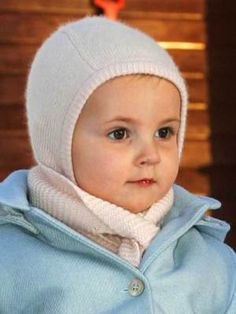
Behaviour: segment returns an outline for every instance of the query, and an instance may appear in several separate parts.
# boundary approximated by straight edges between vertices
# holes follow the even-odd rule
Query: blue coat
[[[27,200],[27,170],[20,170],[11,174],[0,186],[0,314],[43,314],[111,314],[147,314],[151,313],[182,314],[211,314],[236,313],[235,283],[236,267],[235,253],[223,241],[230,225],[222,221],[204,216],[205,211],[209,209],[215,210],[220,207],[220,203],[212,198],[195,196],[178,186],[174,186],[175,200],[174,205],[164,221],[162,229],[145,252],[138,270],[123,259],[88,239],[52,217],[40,209],[31,207]]]

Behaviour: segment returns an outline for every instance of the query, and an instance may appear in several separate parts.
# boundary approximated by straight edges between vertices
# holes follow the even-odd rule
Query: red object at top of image
[[[94,0],[94,4],[99,7],[103,9],[106,16],[111,19],[114,20],[116,20],[118,16],[119,11],[123,8],[124,8],[125,4],[125,0],[118,0],[114,1],[110,0]]]

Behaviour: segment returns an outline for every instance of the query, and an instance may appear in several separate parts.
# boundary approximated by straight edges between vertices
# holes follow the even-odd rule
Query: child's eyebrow
[[[168,123],[175,122],[180,124],[181,122],[182,121],[178,118],[176,118],[172,117],[174,118],[169,118],[162,121],[160,122],[163,124]]]
[[[105,125],[106,124],[114,122],[124,122],[136,124],[140,124],[138,120],[128,117],[118,116],[108,121],[105,121]],[[174,118],[170,117],[172,118],[168,118],[161,121],[158,123],[163,124],[173,122],[181,123],[180,122],[182,121],[179,118],[173,117]]]
[[[119,121],[130,123],[130,122],[133,123],[137,123],[138,121],[132,118],[120,116],[118,116],[114,118],[105,122],[105,123],[109,123]]]

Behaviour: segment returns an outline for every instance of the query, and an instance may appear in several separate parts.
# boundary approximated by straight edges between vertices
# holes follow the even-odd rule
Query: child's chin
[[[153,203],[151,204],[147,204],[139,205],[141,204],[135,205],[131,205],[130,206],[128,205],[123,207],[125,208],[129,211],[135,214],[141,213],[146,211],[151,207]]]

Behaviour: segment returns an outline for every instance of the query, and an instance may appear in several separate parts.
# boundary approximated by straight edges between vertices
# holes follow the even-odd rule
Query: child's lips
[[[131,183],[136,184],[140,186],[150,186],[156,183],[156,181],[154,179],[150,178],[144,178],[142,179],[128,182]]]

